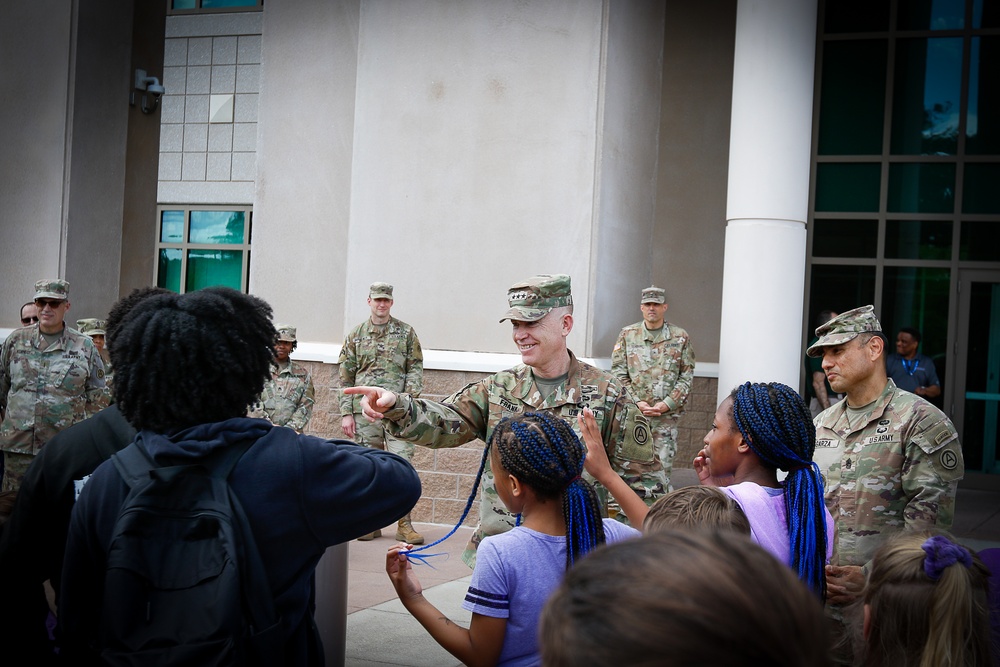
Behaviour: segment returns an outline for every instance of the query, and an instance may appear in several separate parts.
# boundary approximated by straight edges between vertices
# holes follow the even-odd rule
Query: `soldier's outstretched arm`
[[[361,386],[359,387],[348,387],[343,390],[344,394],[352,395],[357,394],[362,396],[361,405],[364,416],[369,420],[373,422],[383,418],[385,412],[395,406],[396,402],[396,394],[380,387]]]

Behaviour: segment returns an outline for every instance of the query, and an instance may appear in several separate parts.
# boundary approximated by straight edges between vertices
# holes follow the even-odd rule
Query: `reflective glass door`
[[[998,474],[1000,469],[997,462],[998,438],[1000,431],[1000,271],[982,270],[964,270],[959,272],[959,320],[953,352],[955,375],[952,386],[958,388],[948,400],[948,410],[959,431],[965,457],[966,470]]]

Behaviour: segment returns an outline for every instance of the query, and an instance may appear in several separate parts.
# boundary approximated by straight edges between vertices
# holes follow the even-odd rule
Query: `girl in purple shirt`
[[[581,477],[586,450],[567,423],[546,413],[532,412],[503,420],[495,429],[484,451],[483,463],[489,455],[497,494],[509,511],[519,515],[518,526],[507,532],[485,538],[478,547],[476,563],[463,607],[473,613],[468,630],[450,621],[422,596],[422,588],[412,571],[407,545],[396,545],[387,554],[386,570],[403,605],[443,647],[467,665],[540,665],[537,629],[542,606],[575,561],[598,545],[640,535],[636,530],[612,520],[601,520],[599,500],[593,487]]]

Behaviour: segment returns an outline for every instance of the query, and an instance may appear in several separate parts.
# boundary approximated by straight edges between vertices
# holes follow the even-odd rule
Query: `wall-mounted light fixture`
[[[134,88],[131,92],[130,97],[130,106],[135,106],[137,91],[142,91],[142,94],[140,107],[143,113],[150,114],[156,110],[159,104],[161,97],[165,91],[158,78],[154,76],[147,76],[147,72],[142,69],[135,69]],[[152,106],[147,106],[147,94],[152,97]]]

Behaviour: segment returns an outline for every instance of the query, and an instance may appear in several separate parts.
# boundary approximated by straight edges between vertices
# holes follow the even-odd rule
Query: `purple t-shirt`
[[[752,539],[782,562],[791,565],[791,556],[785,500],[783,488],[763,487],[753,482],[744,482],[731,486],[719,487],[721,491],[732,497],[741,507],[749,520]],[[833,548],[834,522],[832,516],[824,505],[827,538],[826,561],[830,560]]]
[[[537,630],[542,608],[549,596],[560,583],[565,573],[566,555],[566,537],[545,534],[520,526],[503,533],[485,538],[477,549],[476,563],[468,592],[462,606],[466,610],[486,616],[507,619],[504,641],[498,665],[540,665]],[[603,519],[607,544],[642,535],[639,531],[611,519]]]

